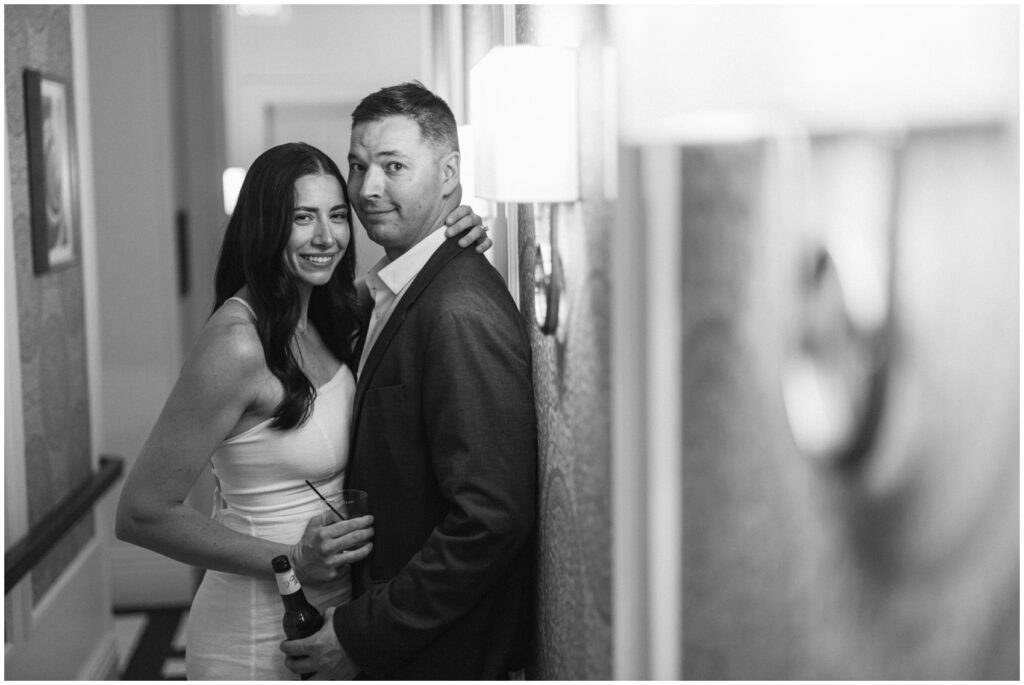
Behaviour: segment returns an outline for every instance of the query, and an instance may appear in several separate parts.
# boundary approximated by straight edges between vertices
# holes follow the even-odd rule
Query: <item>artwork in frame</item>
[[[78,208],[73,107],[70,85],[66,80],[29,69],[24,69],[26,124],[34,274],[41,274],[76,264],[78,260]]]

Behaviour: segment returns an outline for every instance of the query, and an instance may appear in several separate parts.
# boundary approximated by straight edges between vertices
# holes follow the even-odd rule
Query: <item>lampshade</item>
[[[529,203],[572,202],[579,198],[579,141],[577,59],[576,52],[568,48],[525,45],[494,47],[470,72],[470,119],[475,133],[475,192],[477,196],[503,202]]]
[[[223,199],[225,213],[230,216],[233,212],[246,174],[246,169],[239,167],[230,167],[225,169],[222,175]]]

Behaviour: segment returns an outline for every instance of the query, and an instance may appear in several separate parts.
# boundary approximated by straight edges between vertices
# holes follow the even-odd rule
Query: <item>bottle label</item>
[[[288,570],[287,572],[277,573],[276,578],[279,591],[281,595],[290,595],[300,590],[301,586],[293,570]]]

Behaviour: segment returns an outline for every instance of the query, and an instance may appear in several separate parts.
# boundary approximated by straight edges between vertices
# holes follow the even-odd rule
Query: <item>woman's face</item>
[[[349,207],[338,180],[331,175],[311,174],[299,178],[294,185],[295,201],[292,215],[291,234],[284,253],[285,267],[300,285],[312,287],[324,285],[328,282],[346,250],[350,239],[350,232],[348,220]]]

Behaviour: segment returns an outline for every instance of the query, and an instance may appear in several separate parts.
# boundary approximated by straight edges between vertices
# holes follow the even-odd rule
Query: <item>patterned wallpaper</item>
[[[557,17],[547,16],[548,7],[516,6],[517,42],[543,42],[540,32],[565,31],[567,35],[585,37],[579,47],[581,67],[595,77],[581,81],[581,182],[582,202],[575,207],[577,219],[562,221],[567,310],[564,329],[554,336],[543,336],[535,324],[532,328],[534,376],[539,422],[540,460],[538,618],[534,659],[529,678],[563,680],[612,678],[611,576],[612,554],[610,496],[610,310],[609,203],[604,199],[603,120],[600,104],[600,49],[604,34],[603,11],[600,7],[559,8]],[[533,288],[533,219],[528,205],[519,205],[521,303],[525,316],[534,321]]]
[[[57,502],[89,479],[91,472],[89,409],[82,273],[80,265],[36,276],[32,270],[31,228],[22,69],[28,67],[72,81],[70,10],[68,6],[26,5],[5,5],[5,93],[11,205],[6,210],[13,218],[21,360],[27,491],[30,527],[38,523]],[[37,566],[31,575],[34,601],[39,600],[94,534],[95,525],[91,513],[79,523]]]

